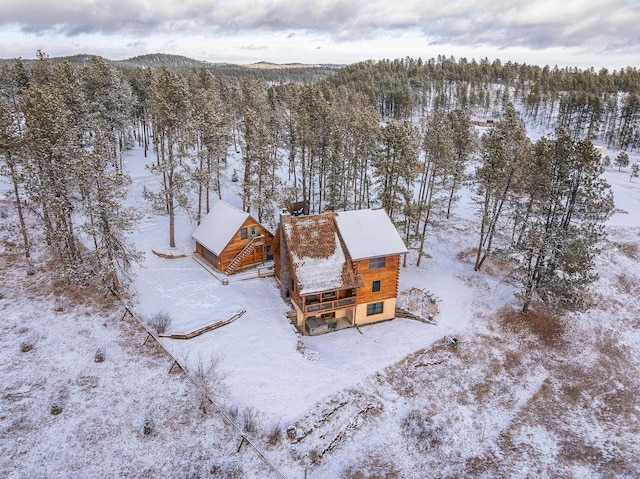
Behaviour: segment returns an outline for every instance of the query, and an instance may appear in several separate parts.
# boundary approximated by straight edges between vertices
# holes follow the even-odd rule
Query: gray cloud
[[[39,0],[5,0],[0,7],[0,25],[17,25],[25,32],[40,34],[60,34],[72,37],[89,33],[146,35],[165,32],[191,32],[195,29],[212,34],[246,33],[255,30],[280,32],[290,38],[298,31],[314,32],[327,35],[338,41],[372,38],[381,35],[401,35],[409,31],[420,32],[429,44],[488,45],[498,48],[518,46],[536,49],[567,46],[600,51],[634,51],[640,48],[640,3],[634,0],[497,0],[381,1],[328,0],[312,2],[301,0],[258,2],[246,0],[182,0],[68,0],[61,5]]]
[[[269,48],[265,45],[256,45],[250,44],[252,45],[241,46],[240,49],[244,50],[255,51],[265,51]]]

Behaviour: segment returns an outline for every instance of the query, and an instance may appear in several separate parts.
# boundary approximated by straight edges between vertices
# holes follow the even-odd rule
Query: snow
[[[376,257],[404,254],[407,250],[395,227],[383,209],[366,209],[362,210],[338,212],[335,220],[338,226],[339,231],[352,258],[355,261]]]
[[[165,259],[147,253],[144,262],[135,267],[135,310],[143,317],[149,317],[157,311],[167,311],[173,318],[171,331],[182,332],[231,317],[240,310],[246,310],[245,314],[232,324],[187,341],[163,338],[162,342],[174,355],[190,364],[220,352],[224,357],[224,364],[228,372],[228,395],[243,407],[250,406],[287,424],[304,415],[312,405],[359,383],[368,376],[400,360],[411,352],[427,347],[435,341],[463,327],[472,315],[473,289],[466,283],[469,272],[465,265],[455,266],[460,275],[454,277],[449,259],[459,245],[455,242],[435,244],[439,252],[426,270],[412,267],[401,270],[401,290],[414,285],[424,286],[441,298],[441,312],[437,326],[402,319],[371,325],[359,330],[347,329],[320,336],[302,338],[306,347],[319,353],[319,361],[308,361],[296,349],[298,337],[284,314],[291,308],[281,299],[275,278],[239,280],[231,276],[229,285],[223,285],[191,258]],[[381,256],[407,251],[384,209],[337,213],[336,223],[353,259]],[[297,259],[299,278],[306,292],[331,290],[342,284],[341,276],[345,258],[336,235],[336,247],[331,258],[322,259],[302,256]],[[139,248],[148,250],[145,239],[162,237],[164,225],[162,216],[154,223],[146,223],[145,231],[134,238]],[[179,244],[188,242],[192,226],[184,216],[177,219],[176,238]],[[143,181],[148,172],[133,165],[131,172],[135,184]],[[128,164],[140,166],[141,161],[134,158]],[[505,288],[503,295],[511,298],[511,289]],[[310,218],[290,218],[300,222]]]
[[[283,229],[291,261],[301,294],[305,295],[355,287],[357,282],[351,265],[347,263],[345,252],[337,232],[333,214],[322,214],[302,217],[283,216]]]
[[[346,266],[346,259],[339,240],[337,234],[335,234],[335,241],[336,247],[332,255],[326,258],[292,255],[292,262],[296,271],[296,276],[300,286],[300,294],[305,295],[348,288],[353,285],[344,284],[343,275],[343,271]]]
[[[238,231],[242,225],[250,215],[247,213],[239,210],[223,200],[218,200],[201,222],[192,234],[193,239],[199,242],[206,248],[215,254],[220,255],[221,253]]]
[[[397,477],[422,477],[431,473],[445,477],[639,477],[640,441],[637,399],[640,368],[640,307],[638,259],[625,254],[620,245],[637,245],[640,237],[640,181],[629,182],[629,173],[609,167],[603,176],[612,184],[617,210],[607,223],[609,237],[597,259],[600,279],[591,291],[597,307],[565,318],[562,345],[547,348],[525,329],[508,329],[495,316],[504,305],[516,306],[506,267],[497,265],[478,274],[460,255],[475,246],[477,221],[468,189],[439,236],[430,236],[423,264],[417,268],[415,251],[410,252],[400,276],[400,292],[415,287],[431,292],[438,300],[437,326],[398,319],[357,329],[347,329],[320,336],[299,338],[285,316],[290,307],[281,299],[275,278],[245,279],[231,277],[225,286],[191,258],[163,259],[152,251],[193,253],[191,234],[196,227],[184,213],[176,217],[176,248],[167,248],[168,219],[142,201],[142,188],[158,181],[143,168],[147,161],[137,148],[125,161],[134,180],[128,202],[142,209],[145,217],[131,238],[146,258],[134,268],[132,308],[142,319],[162,310],[173,316],[172,332],[186,331],[230,317],[243,309],[247,312],[233,323],[187,341],[162,338],[162,344],[188,368],[219,353],[227,379],[216,395],[222,408],[256,408],[264,429],[275,423],[297,426],[299,438],[270,447],[258,431],[255,440],[286,477],[302,477],[307,466],[310,478],[346,477],[350,467],[378,478],[393,470]],[[142,347],[146,334],[101,294],[71,296],[47,283],[44,258],[36,257],[37,276],[25,277],[20,261],[11,257],[9,243],[3,235],[0,252],[2,262],[0,360],[0,469],[5,477],[207,477],[212,464],[243,468],[240,477],[272,477],[249,448],[236,453],[239,437],[215,414],[200,413],[193,388],[181,373],[167,374],[171,361],[150,341]],[[377,231],[361,240],[357,217],[339,212],[340,231],[354,259],[390,254],[371,249],[369,237],[382,238],[385,250],[395,249],[391,236]],[[410,411],[418,410],[433,422],[436,445],[425,450],[402,424]],[[148,437],[139,432],[146,416],[156,420],[155,433]],[[337,437],[342,437],[335,449],[316,462],[311,461]],[[441,339],[453,334],[461,341],[457,351],[445,346]],[[63,414],[53,417],[48,411],[52,400],[62,400]],[[319,359],[312,362],[297,350],[298,340]],[[92,362],[97,347],[106,350],[105,363]],[[20,353],[20,342],[34,339],[34,350]],[[10,191],[10,185],[0,177],[0,191]],[[63,311],[53,311],[62,300]]]
[[[357,383],[363,378],[442,337],[447,327],[432,326],[409,320],[395,320],[361,329],[362,335],[355,329],[348,329],[318,337],[304,337],[305,346],[320,353],[319,361],[308,361],[296,349],[298,337],[285,316],[290,307],[282,301],[275,278],[237,280],[231,275],[229,285],[224,285],[191,258],[165,259],[147,254],[144,263],[136,267],[134,286],[137,293],[135,309],[144,319],[159,311],[167,311],[173,318],[171,330],[177,332],[187,331],[214,322],[227,319],[243,308],[247,312],[232,324],[187,341],[162,338],[163,344],[178,358],[192,365],[217,353],[223,354],[225,367],[229,373],[228,379],[229,395],[243,407],[254,407],[268,416],[278,418],[288,425],[303,416],[311,405]],[[318,269],[300,268],[316,276]],[[344,255],[341,261],[327,261],[326,264],[344,264]],[[186,227],[180,234],[189,234]],[[158,235],[163,225],[158,223]]]

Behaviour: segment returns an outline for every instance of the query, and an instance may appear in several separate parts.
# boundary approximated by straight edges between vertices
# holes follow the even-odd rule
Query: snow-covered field
[[[163,259],[152,252],[190,255],[194,248],[190,235],[195,227],[184,214],[177,220],[177,248],[168,249],[167,218],[154,213],[141,197],[142,185],[153,186],[156,179],[146,171],[139,149],[126,160],[134,180],[129,201],[146,213],[132,239],[146,256],[135,268],[130,305],[142,319],[164,310],[173,318],[171,331],[184,332],[247,310],[236,322],[187,341],[162,339],[162,343],[188,370],[217,356],[226,375],[217,403],[243,427],[253,412],[258,426],[249,436],[285,477],[313,477],[640,477],[640,337],[639,333],[640,181],[630,182],[628,172],[611,168],[605,173],[614,190],[617,211],[608,222],[609,237],[597,262],[601,277],[590,292],[597,306],[588,312],[555,319],[538,310],[525,322],[512,309],[517,305],[503,265],[496,261],[477,274],[465,254],[475,245],[476,220],[468,193],[443,231],[428,244],[429,255],[418,269],[413,251],[401,273],[401,292],[418,287],[438,297],[437,326],[398,319],[389,322],[302,339],[314,360],[307,359],[297,349],[298,338],[284,315],[289,307],[281,300],[274,278],[232,280],[225,286],[191,258]],[[197,392],[181,371],[168,372],[173,361],[151,340],[143,345],[147,333],[128,316],[121,321],[124,310],[111,296],[61,285],[50,277],[44,252],[37,259],[38,273],[26,277],[24,264],[4,233],[0,232],[0,331],[0,470],[5,477],[277,477],[250,447],[237,451],[241,437],[213,411],[200,412]],[[270,432],[296,425],[296,438],[275,440]],[[4,224],[15,220],[9,202],[0,204]],[[153,433],[143,435],[144,419],[154,420]],[[452,348],[442,339],[452,335],[460,340],[458,348]],[[105,362],[93,362],[96,349],[105,351]],[[49,413],[54,402],[63,408],[59,416]],[[232,188],[224,199],[238,205]],[[32,344],[31,351],[21,352],[23,342]]]

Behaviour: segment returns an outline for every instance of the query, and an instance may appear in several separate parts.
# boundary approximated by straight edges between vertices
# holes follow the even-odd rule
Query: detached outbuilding
[[[219,200],[202,220],[192,235],[196,243],[196,252],[201,258],[218,271],[229,275],[249,267],[256,266],[272,259],[271,248],[273,241],[273,235],[251,215],[223,201]]]

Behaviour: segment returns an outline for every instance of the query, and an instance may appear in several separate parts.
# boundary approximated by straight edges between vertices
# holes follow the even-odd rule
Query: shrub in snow
[[[254,408],[250,407],[246,407],[243,411],[243,428],[245,432],[250,433],[255,433],[258,429],[260,421],[258,412]]]
[[[36,274],[36,269],[34,265],[30,263],[27,266],[26,272],[27,276],[32,276]]]
[[[226,463],[219,459],[215,459],[210,462],[209,467],[209,472],[212,478],[216,478],[233,479],[238,479],[244,477],[244,471],[241,465],[237,463]]]
[[[148,418],[145,418],[143,425],[143,434],[146,435],[150,435],[153,431],[154,427],[154,423],[152,419]]]
[[[20,348],[21,352],[27,352],[32,350],[33,348],[33,342],[30,340],[23,340],[20,345]]]
[[[163,311],[159,311],[153,315],[149,321],[149,326],[159,334],[164,334],[170,327],[172,323],[172,319],[170,315]]]
[[[292,425],[293,426],[289,426],[286,431],[288,439],[291,440],[292,440],[296,439],[297,435],[297,431],[296,427]]]
[[[441,430],[434,422],[430,416],[421,410],[414,409],[410,411],[403,421],[402,426],[407,434],[414,439],[418,448],[424,450],[432,448],[441,443]]]
[[[94,361],[98,363],[100,363],[104,361],[105,360],[105,356],[104,352],[100,347],[96,352],[94,357]]]
[[[199,356],[195,369],[192,373],[193,378],[196,385],[200,403],[200,409],[206,414],[206,406],[214,396],[219,397],[223,395],[226,391],[226,386],[224,382],[227,376],[227,372],[222,367],[222,362],[223,356],[218,352],[213,352],[207,361]]]
[[[57,312],[64,312],[67,306],[67,304],[66,300],[62,299],[57,299],[54,305],[54,311]]]
[[[271,427],[267,434],[267,443],[274,446],[280,443],[282,439],[282,429],[280,423],[276,421]]]
[[[394,479],[402,477],[400,472],[393,461],[394,457],[388,457],[384,453],[379,456],[373,455],[357,458],[356,464],[349,466],[344,472],[342,477],[352,479]]]
[[[62,409],[59,403],[55,402],[54,401],[51,405],[50,412],[52,415],[59,415],[62,411]]]
[[[238,417],[239,411],[238,405],[233,405],[229,407],[228,413],[231,419],[235,420]]]

